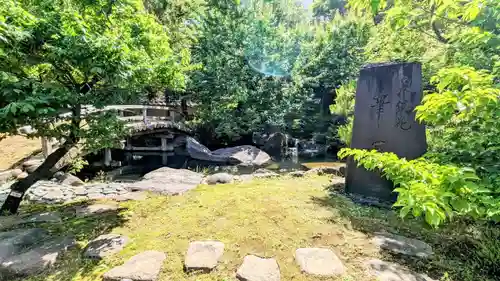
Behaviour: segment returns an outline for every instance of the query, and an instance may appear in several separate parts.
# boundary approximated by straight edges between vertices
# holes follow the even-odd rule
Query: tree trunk
[[[26,191],[34,184],[38,181],[44,179],[50,178],[52,175],[51,168],[62,158],[63,158],[76,142],[71,141],[67,141],[59,148],[47,157],[40,167],[39,167],[32,173],[25,178],[15,183],[11,186],[11,190],[6,200],[2,206],[0,210],[0,215],[9,215],[17,213],[19,206]]]

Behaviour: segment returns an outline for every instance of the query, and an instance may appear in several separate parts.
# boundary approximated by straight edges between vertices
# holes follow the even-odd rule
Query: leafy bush
[[[352,116],[354,112],[355,98],[355,93],[356,85],[354,80],[348,83],[343,85],[338,88],[334,104],[330,105],[330,109],[331,113],[346,117],[347,119],[347,123],[339,126],[335,125],[331,126],[329,130],[333,138],[337,138],[341,141],[348,146],[350,146],[352,134],[353,120]]]

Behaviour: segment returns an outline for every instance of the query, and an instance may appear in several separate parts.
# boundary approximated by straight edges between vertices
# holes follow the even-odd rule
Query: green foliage
[[[339,87],[336,91],[336,96],[334,104],[330,105],[330,109],[331,113],[336,114],[342,116],[350,116],[354,113],[355,97],[356,86],[356,82],[354,80],[350,82]]]
[[[81,171],[85,166],[89,165],[88,161],[87,161],[80,157],[79,157],[75,159],[70,163],[70,166],[67,172],[71,174],[75,174]]]
[[[112,114],[96,114],[82,115],[83,107],[90,105],[99,108],[133,99],[144,93],[162,91],[166,88],[178,89],[185,85],[184,71],[189,69],[189,51],[185,49],[173,51],[165,27],[143,9],[142,1],[25,1],[7,0],[0,2],[0,132],[15,134],[18,127],[28,125],[34,127],[36,136],[45,136],[74,141],[82,139],[89,149],[110,146],[121,133],[123,127]]]
[[[380,170],[384,176],[392,181],[397,188],[393,190],[399,194],[395,207],[401,207],[400,214],[403,218],[410,214],[416,217],[423,216],[428,224],[437,227],[446,220],[456,215],[471,215],[475,217],[493,219],[500,218],[500,209],[497,201],[489,200],[492,191],[478,184],[480,179],[472,168],[461,168],[451,165],[440,165],[424,159],[409,160],[398,158],[394,153],[381,153],[374,150],[343,149],[339,153],[339,157],[344,158],[351,156],[360,165],[369,170]]]

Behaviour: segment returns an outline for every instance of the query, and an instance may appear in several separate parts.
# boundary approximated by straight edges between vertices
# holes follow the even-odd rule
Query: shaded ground
[[[40,139],[28,139],[22,136],[10,136],[0,141],[0,170],[7,169],[20,160],[32,154],[36,151],[41,150],[41,144]]]
[[[69,232],[75,234],[80,243],[80,248],[70,252],[61,264],[50,272],[22,280],[35,281],[100,281],[102,274],[116,265],[120,265],[130,257],[146,250],[164,251],[168,255],[159,281],[175,280],[224,281],[234,280],[234,273],[246,254],[252,254],[277,258],[282,275],[281,280],[309,281],[321,279],[306,276],[300,273],[293,257],[296,248],[314,246],[330,248],[338,254],[347,268],[347,274],[338,278],[329,278],[324,280],[361,281],[374,280],[367,276],[362,266],[363,262],[371,258],[382,258],[402,263],[419,272],[428,274],[437,279],[448,273],[451,278],[445,280],[467,281],[478,280],[495,281],[491,266],[484,264],[477,249],[471,252],[471,247],[477,243],[462,224],[436,231],[427,228],[419,221],[403,222],[391,211],[355,205],[341,195],[331,194],[325,189],[330,181],[327,177],[312,177],[296,179],[283,178],[214,186],[202,186],[182,196],[171,197],[153,196],[146,200],[122,203],[122,212],[87,219],[75,218],[68,214],[63,225],[58,227],[45,225],[55,232]],[[419,238],[433,245],[436,256],[426,261],[413,260],[381,253],[369,242],[373,232],[385,230],[414,238]],[[183,272],[183,260],[190,240],[221,240],[225,245],[224,255],[216,271],[209,274],[189,275]],[[87,261],[81,257],[82,248],[90,239],[109,232],[124,234],[132,240],[123,251],[100,262]],[[474,229],[482,234],[494,228]]]

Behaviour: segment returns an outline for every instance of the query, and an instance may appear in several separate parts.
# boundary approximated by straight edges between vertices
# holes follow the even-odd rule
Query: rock
[[[62,185],[63,184],[73,186],[81,186],[85,184],[82,180],[75,176],[70,174],[64,174],[66,175],[62,176],[60,180]]]
[[[86,188],[82,187],[76,187],[72,189],[74,190],[73,191],[76,196],[84,196],[88,194],[88,192]]]
[[[0,216],[0,231],[7,229],[9,229],[19,225],[23,223],[23,220],[19,217],[14,215],[12,216]],[[2,236],[0,232],[0,241]],[[1,244],[1,240],[0,242]]]
[[[48,235],[47,231],[43,229],[37,228],[31,229],[20,229],[2,233],[0,233],[0,262],[22,253],[28,248],[39,243],[45,239]]]
[[[258,257],[253,255],[249,255],[244,258],[243,264],[238,268],[236,275],[237,278],[242,281],[280,281],[280,272],[278,264],[275,259],[271,258],[267,259]]]
[[[222,184],[231,183],[233,182],[234,176],[230,174],[226,173],[218,173],[216,174],[210,175],[205,178],[204,181],[206,183],[212,185],[220,183]]]
[[[18,128],[18,133],[21,134],[27,135],[30,134],[34,133],[35,131],[32,127],[28,125],[29,126],[25,126]]]
[[[285,156],[287,144],[287,136],[284,134],[279,132],[277,133],[271,134],[267,140],[265,142],[262,148],[262,150],[269,154],[272,157],[278,160],[280,160]]]
[[[190,243],[187,252],[185,259],[185,267],[187,271],[195,270],[210,271],[216,267],[219,261],[223,254],[224,250],[224,245],[222,242],[214,241],[196,241]]]
[[[144,192],[129,192],[119,195],[110,195],[105,197],[108,199],[109,199],[120,202],[129,201],[137,201],[144,200],[147,198],[147,194]]]
[[[426,243],[422,241],[401,236],[387,233],[383,233],[377,232],[371,242],[383,249],[393,252],[393,253],[424,258],[430,257],[433,253],[432,247]]]
[[[270,178],[279,176],[280,175],[276,173],[267,169],[262,169],[262,168],[257,170],[252,174],[254,178]]]
[[[114,268],[107,272],[103,276],[103,281],[121,281],[125,280],[140,281],[157,281],[161,268],[166,257],[164,253],[156,251],[147,251],[134,256],[122,265]]]
[[[26,179],[24,178],[28,177],[28,173],[26,172],[22,172],[22,173],[18,175],[16,179],[19,180]]]
[[[0,184],[2,184],[8,181],[13,177],[12,172],[11,170],[7,170],[7,171],[0,172]]]
[[[240,163],[238,160],[234,159],[227,155],[216,155],[206,147],[201,144],[193,138],[187,136],[186,141],[186,150],[189,156],[195,159],[209,162],[213,163],[224,164],[236,164]]]
[[[374,259],[367,262],[366,264],[370,273],[374,277],[376,277],[378,281],[435,281],[428,276],[424,274],[419,274],[411,271],[404,267],[400,265],[383,261],[376,259]]]
[[[219,149],[212,152],[214,155],[218,155],[222,156],[229,157],[239,160],[243,164],[253,166],[263,166],[271,162],[271,159],[269,155],[256,147],[248,145],[243,145],[245,146],[241,146]]]
[[[295,172],[290,172],[288,175],[292,177],[304,177],[306,173],[305,171],[293,171]]]
[[[145,175],[141,181],[129,184],[128,186],[131,191],[151,191],[166,195],[178,195],[195,188],[203,181],[203,175],[186,169],[175,169],[166,167],[162,167]]]
[[[105,257],[121,251],[124,247],[129,241],[128,237],[123,236],[116,234],[104,234],[106,235],[101,235],[95,239],[90,242],[87,246],[85,250],[84,256],[93,259],[101,259]]]
[[[25,224],[26,223],[58,223],[62,222],[62,220],[60,216],[57,212],[42,212],[44,213],[39,213],[31,216],[23,220]]]
[[[14,169],[10,171],[12,172],[11,173],[12,177],[16,178],[21,174],[24,172],[20,169]]]
[[[345,272],[345,268],[340,259],[336,256],[334,252],[328,249],[316,248],[301,248],[296,250],[295,257],[296,261],[300,268],[302,272],[312,275],[327,276],[331,276],[340,275]]]
[[[305,175],[332,175],[340,177],[344,177],[345,175],[345,166],[327,166],[325,167],[317,167],[307,171]]]
[[[75,239],[68,237],[62,237],[58,238],[53,238],[36,247],[21,254],[4,259],[0,265],[0,272],[8,276],[26,276],[38,273],[54,264],[58,260],[59,256],[69,248],[75,245],[76,243]]]
[[[120,208],[116,205],[104,204],[92,204],[94,205],[82,206],[78,206],[76,209],[76,215],[79,216],[87,216],[106,213],[116,211]]]
[[[35,159],[33,160],[29,160],[25,162],[22,164],[26,172],[31,173],[35,171],[44,161],[43,159]]]

